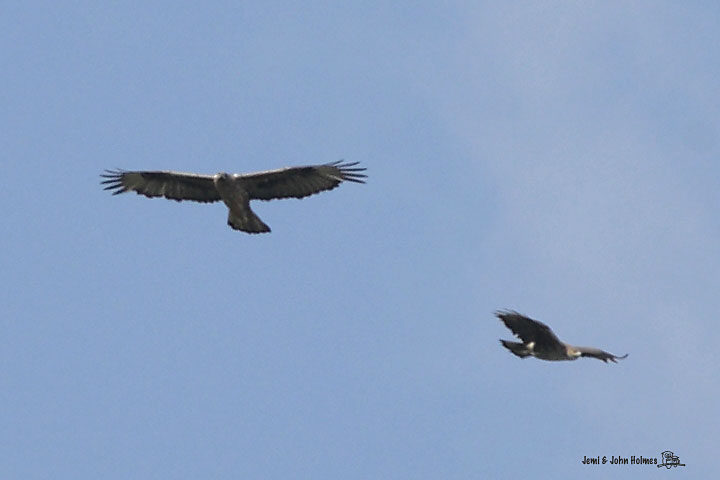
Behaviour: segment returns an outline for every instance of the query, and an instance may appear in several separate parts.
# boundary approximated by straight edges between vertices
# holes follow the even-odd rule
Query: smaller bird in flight
[[[112,191],[113,195],[131,191],[150,197],[161,197],[178,201],[214,202],[223,200],[229,210],[227,223],[231,228],[252,234],[270,232],[270,228],[252,211],[249,204],[250,200],[267,200],[287,198],[302,198],[324,191],[332,190],[344,181],[359,183],[365,183],[365,168],[357,167],[358,162],[342,163],[338,161],[322,165],[291,167],[248,174],[236,174],[220,173],[213,175],[206,175],[169,171],[141,171],[107,170],[101,175],[105,189]]]
[[[562,342],[546,324],[510,310],[496,312],[495,315],[523,342],[514,342],[500,339],[501,344],[515,355],[521,358],[532,356],[539,359],[551,361],[568,360],[575,360],[580,357],[590,357],[599,359],[604,362],[611,361],[617,364],[617,360],[625,358],[629,355],[617,356],[597,348],[575,346]]]

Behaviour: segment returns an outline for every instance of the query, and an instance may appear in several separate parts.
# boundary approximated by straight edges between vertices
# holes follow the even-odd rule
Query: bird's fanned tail
[[[527,347],[523,343],[517,342],[513,342],[501,339],[500,341],[502,345],[515,355],[521,358],[525,358],[531,354],[527,351]]]
[[[271,231],[270,227],[267,225],[256,215],[249,209],[246,210],[246,215],[242,216],[235,215],[232,211],[229,211],[227,224],[233,229],[253,234],[263,233],[267,233]]]

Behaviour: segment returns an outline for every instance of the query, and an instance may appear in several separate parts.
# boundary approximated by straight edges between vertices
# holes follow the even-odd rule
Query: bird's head
[[[567,348],[568,359],[571,360],[575,360],[579,358],[582,354],[583,353],[576,348],[572,346],[568,345]]]
[[[222,172],[215,174],[213,180],[216,185],[218,184],[223,185],[227,185],[229,184],[231,179],[231,175],[227,173],[223,172]]]

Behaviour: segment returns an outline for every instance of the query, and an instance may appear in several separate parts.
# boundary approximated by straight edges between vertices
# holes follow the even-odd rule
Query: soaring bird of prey
[[[141,171],[107,170],[100,176],[106,179],[100,183],[107,185],[104,190],[110,190],[114,195],[130,191],[150,197],[162,197],[178,201],[187,200],[199,202],[214,202],[222,200],[229,209],[227,224],[234,229],[250,233],[263,233],[270,232],[270,228],[252,211],[249,204],[250,200],[267,200],[287,198],[301,198],[334,188],[344,181],[359,183],[365,183],[366,175],[362,173],[366,168],[357,167],[358,162],[342,163],[340,161],[321,165],[292,167],[248,174],[236,174],[220,173],[213,175],[206,175],[169,171]]]
[[[608,360],[617,364],[617,360],[626,358],[627,354],[619,357],[598,348],[573,346],[560,341],[550,328],[543,323],[513,311],[499,311],[494,314],[523,342],[513,342],[505,340],[500,340],[503,346],[515,355],[521,358],[533,356],[539,359],[552,361],[563,360],[575,360],[580,357],[590,357],[599,359],[607,363]]]

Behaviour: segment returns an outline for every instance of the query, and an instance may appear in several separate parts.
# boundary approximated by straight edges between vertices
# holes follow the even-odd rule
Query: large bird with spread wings
[[[552,361],[563,360],[575,360],[580,357],[590,357],[599,359],[606,363],[611,361],[617,364],[617,360],[626,358],[627,354],[623,356],[617,356],[602,350],[591,347],[580,347],[567,344],[559,340],[550,328],[543,323],[513,311],[499,311],[494,314],[523,342],[513,342],[505,340],[500,340],[503,346],[515,355],[521,358],[533,356],[539,359]]]
[[[105,190],[110,190],[114,195],[130,191],[150,197],[162,197],[178,201],[187,200],[199,202],[210,202],[223,201],[229,209],[227,224],[234,229],[250,233],[263,233],[270,232],[270,228],[252,211],[249,204],[250,200],[267,200],[287,198],[303,198],[323,191],[332,190],[344,181],[359,183],[365,183],[366,175],[362,173],[366,168],[357,167],[358,162],[348,163],[335,162],[321,165],[293,167],[248,174],[236,174],[220,173],[213,175],[206,175],[169,171],[138,171],[108,170],[100,176],[105,179],[101,183],[106,185]]]

